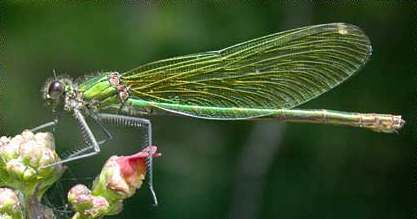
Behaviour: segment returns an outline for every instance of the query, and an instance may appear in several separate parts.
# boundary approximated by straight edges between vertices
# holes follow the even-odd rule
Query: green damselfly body
[[[306,110],[293,108],[326,92],[343,82],[364,66],[372,52],[370,41],[363,31],[354,25],[339,23],[333,23],[303,27],[269,35],[245,42],[220,50],[176,57],[149,63],[123,73],[113,72],[104,72],[83,81],[76,81],[66,78],[53,78],[46,83],[44,90],[44,98],[54,111],[61,109],[72,113],[79,122],[84,134],[87,144],[85,148],[63,159],[60,164],[97,154],[105,140],[98,141],[85,120],[85,116],[91,117],[98,124],[108,121],[128,126],[146,128],[148,137],[147,147],[152,145],[152,128],[150,120],[139,117],[145,115],[151,115],[163,113],[184,115],[198,118],[219,120],[262,119],[284,121],[337,124],[366,128],[373,131],[391,133],[400,129],[405,122],[400,115],[365,113],[354,113],[326,110]],[[152,191],[152,173],[148,181]],[[110,139],[112,137],[103,127],[103,130]],[[56,123],[52,122],[38,128],[42,128]],[[150,157],[149,165],[152,166],[152,157]]]

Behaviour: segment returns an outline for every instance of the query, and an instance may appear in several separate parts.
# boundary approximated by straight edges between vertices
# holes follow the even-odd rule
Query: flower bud
[[[106,215],[113,215],[119,213],[122,209],[122,201],[127,198],[132,196],[136,190],[140,188],[143,180],[145,179],[146,169],[146,160],[151,153],[153,157],[160,157],[161,153],[156,153],[157,147],[153,145],[151,148],[147,148],[136,154],[129,156],[111,156],[105,164],[100,174],[93,183],[92,192],[82,185],[77,185],[71,189],[68,195],[68,199],[78,213],[72,218],[84,218],[80,216],[90,215],[86,218],[97,218]],[[91,208],[87,209],[88,206],[92,206]]]
[[[73,207],[77,212],[79,212],[87,210],[93,207],[93,195],[92,197],[91,192],[85,185],[79,184],[73,187],[72,187],[68,193],[68,201]]]
[[[109,159],[104,166],[101,173],[93,185],[93,194],[99,194],[105,197],[110,200],[119,199],[124,199],[130,197],[135,193],[136,189],[140,188],[143,180],[145,179],[146,171],[146,160],[149,156],[149,148],[145,148],[144,150],[136,154],[129,156],[114,156]],[[158,147],[154,146],[151,148],[151,152],[154,157],[159,157],[162,155],[160,153],[156,153],[157,148]]]
[[[13,190],[8,188],[0,188],[0,218],[4,219],[8,218],[13,219],[23,219],[23,212],[19,201],[17,196]]]
[[[93,196],[88,188],[82,184],[78,184],[70,189],[68,196],[68,200],[69,202],[77,213],[77,217],[82,218],[98,218],[105,214],[109,212],[109,204],[105,198],[100,196]]]
[[[0,181],[0,185],[3,185],[11,187],[20,191],[26,195],[33,195],[35,191],[44,192],[62,175],[63,169],[61,165],[57,165],[52,167],[43,169],[44,165],[52,164],[59,161],[59,157],[54,150],[54,140],[52,134],[48,133],[39,133],[35,134],[28,130],[24,130],[21,134],[11,138],[7,137],[0,137],[0,171],[2,180]],[[43,194],[39,194],[40,198]]]

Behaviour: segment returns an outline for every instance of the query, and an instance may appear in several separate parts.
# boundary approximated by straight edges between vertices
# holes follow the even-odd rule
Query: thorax
[[[99,74],[99,75],[74,85],[67,90],[65,100],[65,110],[70,111],[75,108],[82,110],[99,111],[103,107],[110,104],[123,104],[129,97],[129,92],[128,87],[124,84],[122,82],[120,74],[116,72],[107,72]]]

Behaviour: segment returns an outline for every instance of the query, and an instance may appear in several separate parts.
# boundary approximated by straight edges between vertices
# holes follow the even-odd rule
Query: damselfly
[[[353,25],[341,23],[308,26],[269,35],[242,43],[220,50],[176,57],[149,63],[123,73],[113,72],[103,72],[85,81],[76,81],[66,78],[53,78],[46,83],[43,96],[55,112],[60,108],[72,113],[81,125],[87,143],[86,148],[75,153],[64,159],[60,163],[67,162],[97,154],[103,141],[98,141],[85,120],[85,116],[91,117],[98,125],[103,121],[111,121],[128,126],[139,127],[146,127],[148,138],[147,146],[152,146],[152,127],[149,119],[137,118],[143,115],[170,113],[205,119],[225,120],[256,119],[318,123],[339,124],[365,128],[379,132],[395,132],[402,127],[405,122],[399,115],[343,112],[327,110],[313,110],[291,109],[324,93],[338,85],[354,74],[367,62],[372,50],[369,39],[362,30]],[[109,139],[111,134],[103,128]],[[53,124],[53,122],[39,127],[40,128]],[[151,175],[149,184],[153,185]]]

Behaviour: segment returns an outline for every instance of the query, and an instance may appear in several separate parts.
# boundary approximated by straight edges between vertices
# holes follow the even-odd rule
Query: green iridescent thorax
[[[117,98],[117,91],[116,87],[111,85],[109,81],[109,74],[112,72],[105,72],[78,85],[78,91],[82,93],[84,101],[97,101],[101,102],[106,100],[107,99],[116,96]]]

